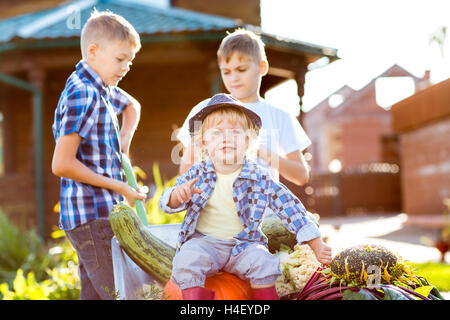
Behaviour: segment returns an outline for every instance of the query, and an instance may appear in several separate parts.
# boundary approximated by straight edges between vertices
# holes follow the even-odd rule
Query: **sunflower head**
[[[332,276],[340,280],[344,280],[348,283],[353,283],[361,285],[364,285],[371,273],[375,273],[378,269],[380,277],[383,282],[389,283],[394,279],[398,278],[404,273],[403,265],[394,253],[382,246],[378,245],[373,245],[365,244],[351,247],[342,251],[335,256],[330,266]]]

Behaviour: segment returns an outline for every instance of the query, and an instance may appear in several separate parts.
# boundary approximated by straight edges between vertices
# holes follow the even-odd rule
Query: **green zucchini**
[[[127,180],[127,182],[133,189],[137,190],[137,181],[132,168],[131,163],[128,157],[124,154],[122,154],[122,158],[121,163],[123,169]],[[144,225],[149,225],[146,213],[143,202],[142,200],[135,200],[134,205],[136,209],[136,211],[140,219]]]
[[[121,247],[136,264],[143,270],[154,277],[157,280],[164,284],[170,279],[172,266],[172,260],[175,255],[175,248],[151,234],[148,228],[144,225],[135,212],[134,209],[124,202],[120,202],[113,207],[109,217],[112,230]]]

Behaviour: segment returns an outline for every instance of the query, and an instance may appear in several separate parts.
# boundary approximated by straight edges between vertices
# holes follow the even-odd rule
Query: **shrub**
[[[25,274],[33,270],[35,274],[36,279],[41,280],[46,278],[45,268],[53,268],[56,264],[49,257],[43,241],[37,234],[35,230],[27,230],[23,227],[14,225],[2,211],[0,211],[0,283],[5,282],[11,285],[18,269],[22,269]]]
[[[25,299],[39,300],[52,299],[78,299],[80,288],[76,265],[77,259],[75,251],[61,230],[52,233],[52,240],[46,244],[33,229],[29,230],[11,223],[6,215],[0,212],[0,299]]]

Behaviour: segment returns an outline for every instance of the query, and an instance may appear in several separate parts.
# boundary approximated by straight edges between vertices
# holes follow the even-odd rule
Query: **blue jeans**
[[[259,243],[254,243],[249,246],[242,252],[234,256],[230,253],[235,245],[234,240],[222,240],[196,232],[191,238],[183,244],[173,260],[173,265],[171,278],[174,283],[182,290],[193,287],[204,286],[206,277],[211,276],[222,270],[236,275],[243,280],[249,280],[251,284],[258,285],[269,285],[275,282],[281,274],[279,266],[280,262],[278,257],[270,253],[266,247]]]
[[[80,300],[111,300],[114,296],[114,279],[111,249],[111,241],[114,235],[110,225],[109,220],[103,219],[93,220],[79,226],[72,230],[67,230],[66,234],[69,240],[76,251],[79,263],[79,274],[81,285]]]

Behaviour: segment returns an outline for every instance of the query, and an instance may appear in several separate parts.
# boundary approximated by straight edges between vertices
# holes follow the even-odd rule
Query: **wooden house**
[[[351,168],[372,163],[388,162],[398,164],[398,157],[395,145],[396,138],[392,126],[392,117],[390,112],[379,105],[376,98],[376,79],[399,77],[410,77],[414,84],[414,90],[418,91],[429,84],[429,74],[420,79],[398,65],[394,65],[373,79],[361,89],[357,90],[345,85],[303,115],[303,125],[313,143],[308,150],[312,154],[311,165],[313,173],[323,173],[328,172],[328,164],[335,159],[340,161],[343,169]],[[334,102],[332,98],[339,98]]]
[[[308,150],[311,156],[309,163],[312,169],[311,179],[303,191],[294,185],[287,185],[298,193],[304,193],[305,202],[310,210],[318,212],[322,216],[355,215],[388,212],[399,212],[402,208],[402,196],[400,184],[401,168],[399,170],[400,158],[404,158],[399,149],[398,136],[392,125],[392,112],[380,106],[377,96],[377,80],[380,79],[404,77],[412,79],[413,91],[419,92],[430,84],[428,71],[420,79],[398,65],[393,65],[360,89],[356,90],[345,85],[309,111],[303,114],[303,125],[312,142]],[[336,163],[340,164],[336,169],[331,166]]]
[[[411,215],[440,216],[449,209],[444,204],[445,199],[450,199],[450,78],[431,86],[406,99],[399,102],[392,107],[391,111],[393,119],[393,129],[399,137],[399,146],[401,175],[402,205],[404,212]]]

